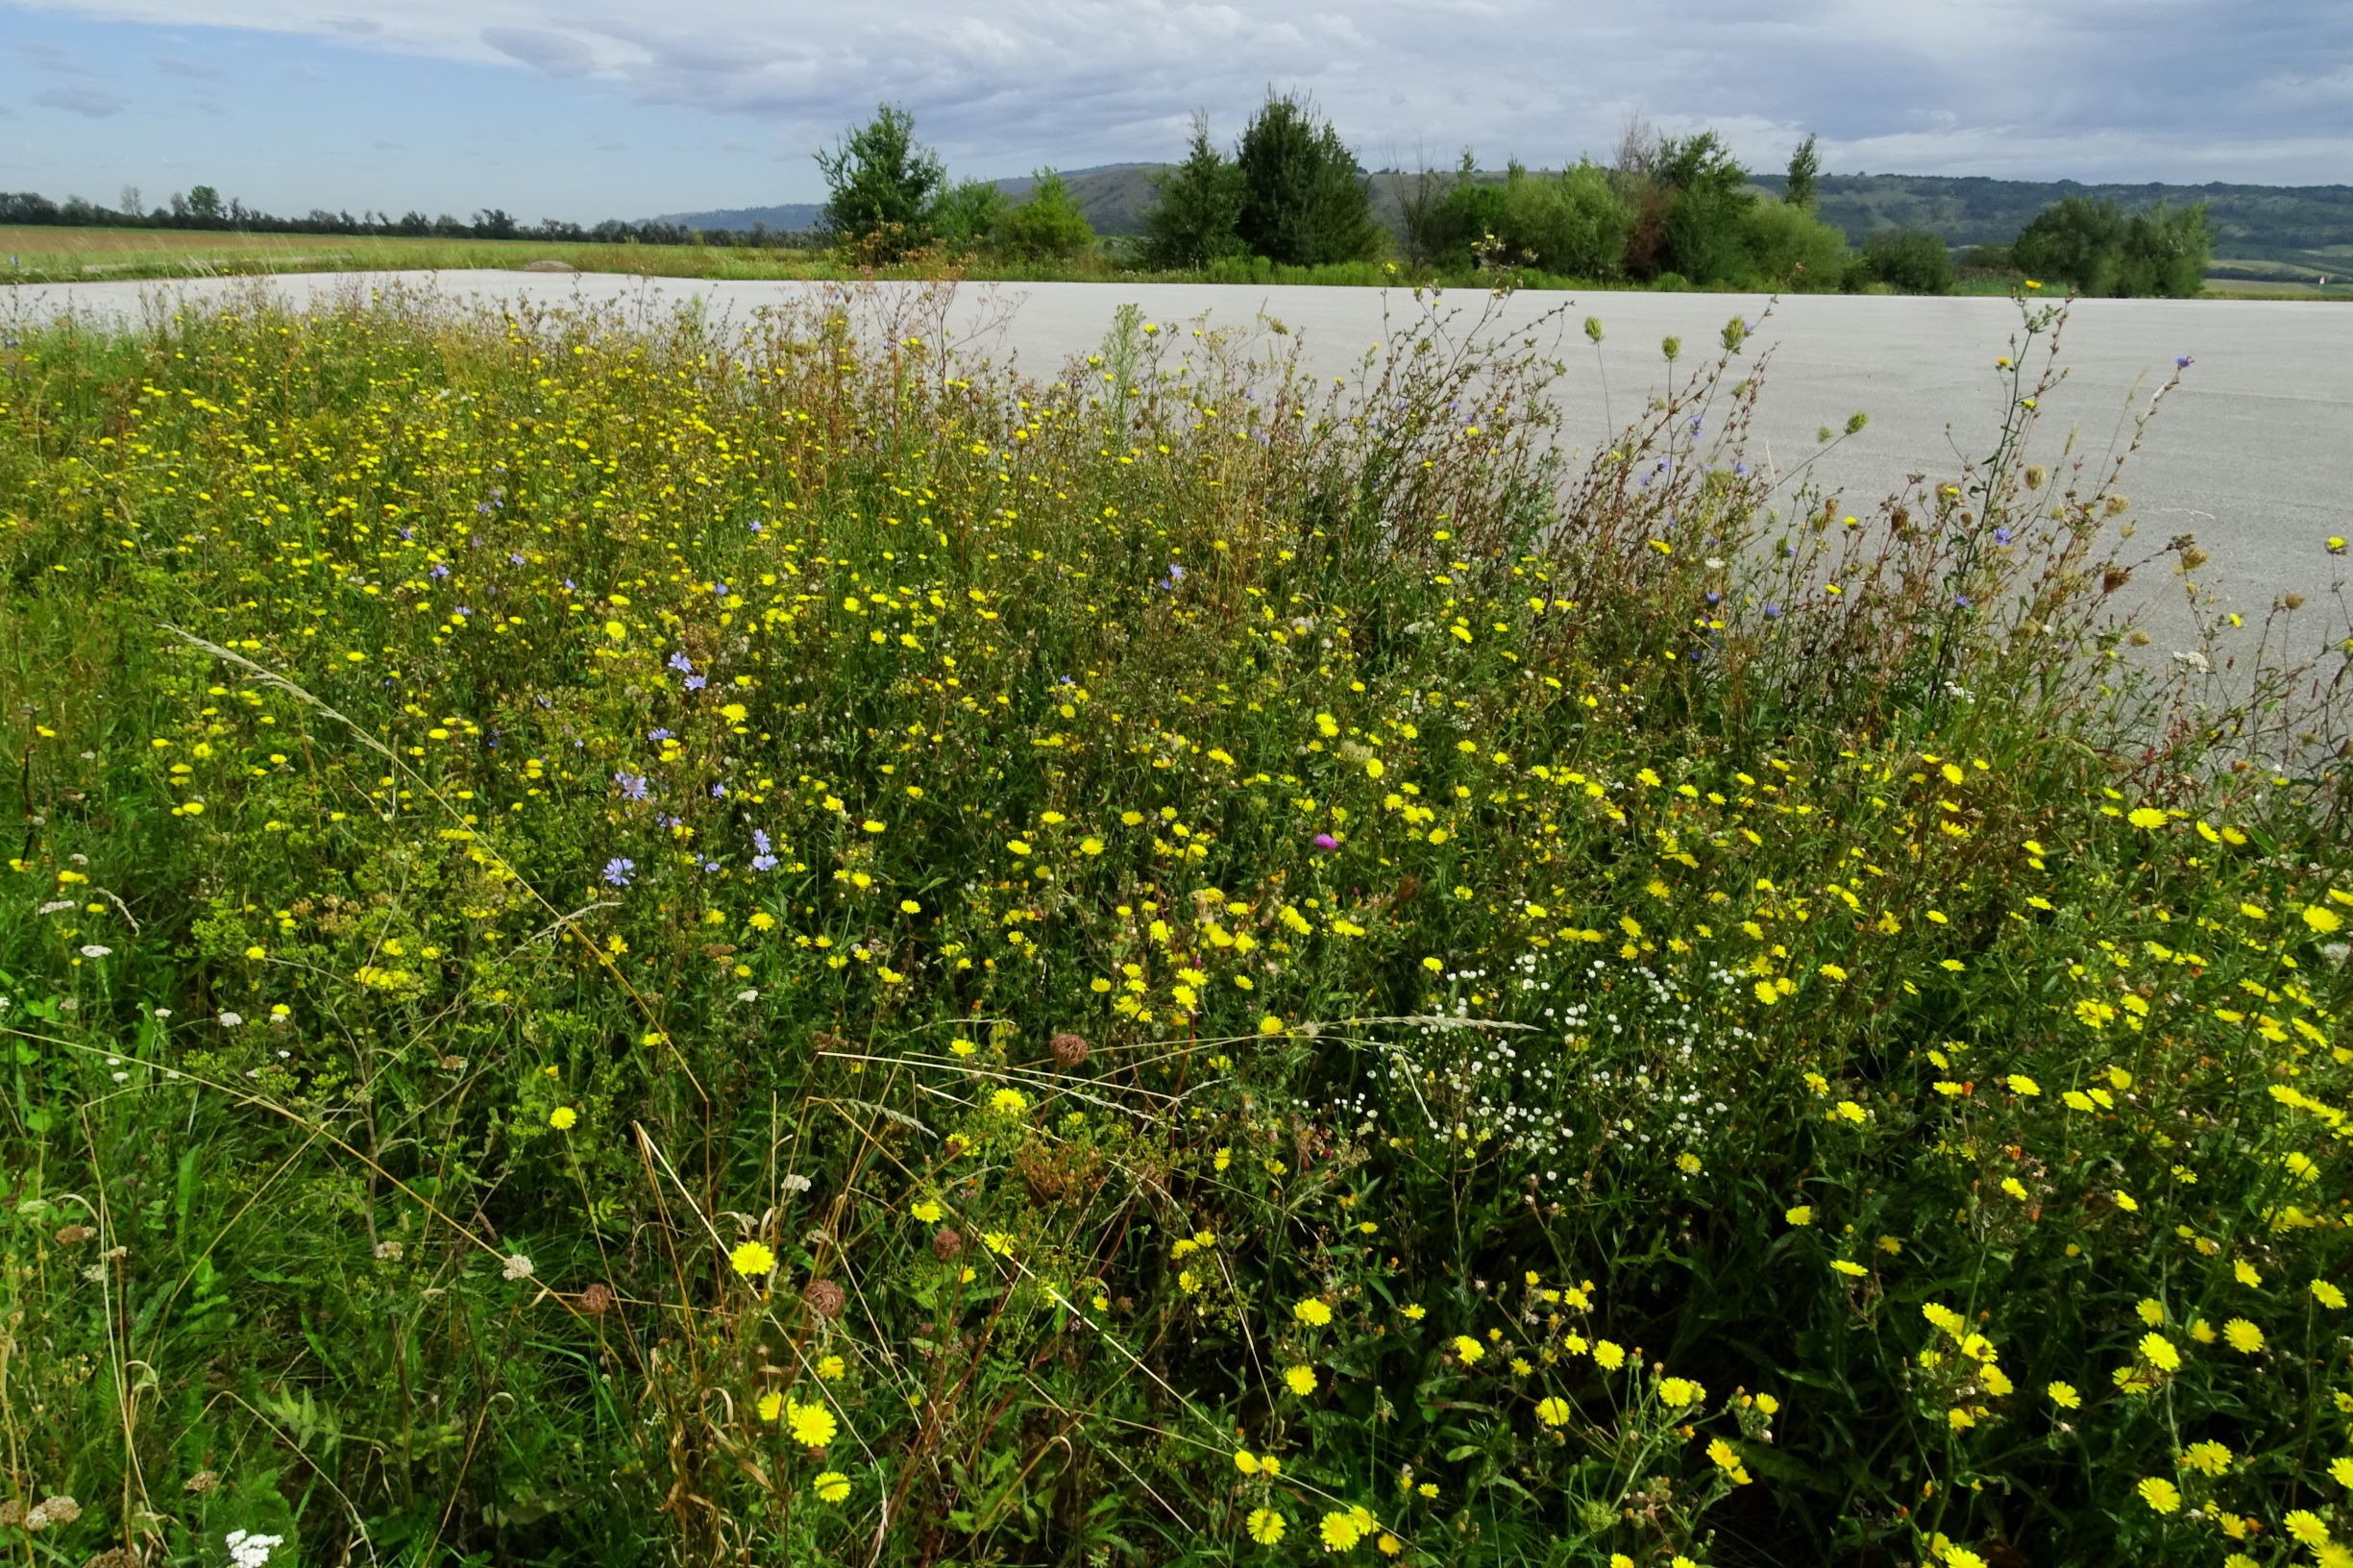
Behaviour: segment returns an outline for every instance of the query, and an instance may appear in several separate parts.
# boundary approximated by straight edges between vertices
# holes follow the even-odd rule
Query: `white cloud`
[[[355,48],[537,72],[643,104],[759,118],[768,140],[815,147],[885,98],[906,103],[953,165],[995,168],[1174,156],[1190,109],[1208,107],[1219,135],[1231,135],[1267,86],[1311,88],[1369,163],[1407,158],[1417,144],[1445,163],[1467,142],[1489,162],[1606,154],[1628,110],[1640,106],[1669,129],[1714,124],[1755,164],[1774,167],[1805,130],[1820,131],[1835,168],[2164,178],[2196,168],[2225,179],[2320,179],[2353,164],[2353,8],[2325,0],[1680,0],[1671,11],[1584,0],[1047,0],[976,8],[967,0],[898,0],[892,5],[788,6],[758,0],[339,0],[331,17],[306,0],[38,0],[49,11],[168,25],[188,38],[207,26],[311,36]]]
[[[92,118],[106,118],[121,113],[128,106],[128,101],[119,94],[101,87],[79,86],[47,89],[34,95],[31,101],[36,105],[66,111]]]

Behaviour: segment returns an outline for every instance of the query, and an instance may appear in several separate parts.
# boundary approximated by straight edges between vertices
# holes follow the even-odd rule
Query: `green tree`
[[[1450,184],[1434,203],[1427,221],[1424,240],[1433,262],[1451,269],[1468,269],[1475,264],[1492,241],[1503,242],[1505,184],[1479,178],[1473,150],[1465,147]],[[1519,167],[1515,163],[1507,166],[1506,182],[1509,182]]]
[[[1241,239],[1253,253],[1282,264],[1310,265],[1369,257],[1377,253],[1381,236],[1371,215],[1368,186],[1356,159],[1330,121],[1319,116],[1311,101],[1272,93],[1243,133],[1237,154],[1242,196],[1237,226]]]
[[[1626,245],[1634,219],[1605,169],[1585,159],[1554,176],[1530,183],[1532,200],[1506,190],[1505,220],[1510,231],[1526,234],[1546,271],[1575,278],[1606,281],[1621,275]]]
[[[1652,174],[1666,193],[1659,258],[1662,267],[1703,286],[1745,277],[1751,258],[1743,240],[1744,217],[1754,202],[1747,187],[1747,172],[1713,131],[1661,141]]]
[[[1008,205],[1003,191],[993,182],[974,179],[961,181],[944,191],[935,202],[931,219],[936,239],[953,254],[966,255],[984,248],[990,243]]]
[[[199,224],[216,224],[222,221],[225,215],[224,206],[215,188],[208,184],[197,184],[187,192],[186,205],[189,216]]]
[[[1057,171],[1048,169],[1038,172],[1030,197],[1005,214],[995,227],[994,246],[1004,254],[1033,260],[1065,260],[1091,247],[1096,235]]]
[[[2206,206],[2203,202],[2177,210],[2162,201],[2133,215],[2126,228],[2124,262],[2119,279],[2120,292],[2163,297],[2191,298],[2202,292],[2213,251],[2213,233]]]
[[[895,258],[926,245],[932,237],[931,221],[935,198],[946,182],[945,168],[936,153],[914,140],[914,118],[905,109],[885,103],[879,106],[875,119],[847,133],[837,146],[815,155],[830,193],[823,208],[822,227],[836,241],[857,245],[882,259]]]
[[[2012,248],[2013,262],[2025,274],[2062,282],[2086,295],[2102,296],[2112,293],[2121,259],[2125,216],[2119,203],[2071,195],[2046,208],[2024,226]]]
[[[1416,275],[1428,269],[1434,260],[1440,206],[1451,183],[1421,155],[1410,177],[1401,175],[1395,187],[1399,203],[1404,258]]]
[[[2200,292],[2212,254],[2213,232],[2204,203],[2177,209],[2163,204],[2130,214],[2117,203],[2071,195],[2047,208],[2026,225],[2012,247],[2013,263],[2028,275],[2060,282],[2087,296],[2129,297],[2150,295],[2189,298]]]
[[[1816,136],[1810,134],[1793,152],[1788,165],[1786,184],[1782,199],[1786,205],[1810,210],[1817,203],[1817,179],[1820,169]]]
[[[1559,275],[1600,280],[1616,276],[1621,269],[1632,216],[1612,187],[1605,172],[1586,161],[1556,174],[1532,173],[1513,160],[1501,184],[1472,184],[1465,176],[1457,188],[1453,217],[1458,230],[1458,250],[1490,236],[1499,260]]]
[[[1145,218],[1143,256],[1153,265],[1170,268],[1195,268],[1242,250],[1237,227],[1242,207],[1241,174],[1238,166],[1211,143],[1206,112],[1195,112],[1187,157],[1181,163],[1153,177],[1158,200]]]

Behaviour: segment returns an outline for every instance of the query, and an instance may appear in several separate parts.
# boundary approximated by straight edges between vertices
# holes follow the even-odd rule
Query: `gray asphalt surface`
[[[2145,544],[2192,531],[2213,556],[2198,577],[2252,621],[2290,589],[2315,598],[2347,575],[2348,560],[2323,552],[2327,535],[2353,535],[2353,308],[2316,303],[2235,301],[2087,301],[2076,305],[2061,343],[2070,378],[2044,404],[2037,457],[2055,463],[2068,437],[2096,460],[2125,440],[2131,417],[2186,354],[2194,360],[2121,481]],[[2016,306],[2003,299],[1802,296],[1780,301],[1755,342],[1774,351],[1757,429],[1769,458],[1786,468],[1816,451],[1815,431],[1865,410],[1869,428],[1824,458],[1812,473],[1859,515],[1914,473],[1945,478],[1990,448],[2002,404],[1994,366],[2019,327]],[[955,312],[968,327],[1005,314],[995,352],[1039,374],[1098,346],[1121,303],[1136,303],[1150,321],[1248,326],[1262,312],[1287,325],[1319,373],[1346,369],[1381,335],[1383,296],[1370,289],[1158,284],[1026,283],[966,286]],[[1711,352],[1728,316],[1760,317],[1768,302],[1757,296],[1603,292],[1586,295],[1526,293],[1507,302],[1505,322],[1524,323],[1567,303],[1569,374],[1559,387],[1570,440],[1588,447],[1606,433],[1601,375],[1579,328],[1587,313],[1602,317],[1610,407],[1622,421],[1666,380],[1658,344],[1670,332],[1685,341],[1684,370]],[[295,306],[397,282],[463,298],[622,304],[660,313],[693,299],[733,315],[802,295],[821,285],[503,272],[287,275],[267,286]],[[72,312],[98,320],[133,321],[165,302],[215,300],[253,286],[249,280],[194,280],[172,283],[107,282],[0,287],[0,321]],[[2159,585],[2145,623],[2163,644],[2189,635],[2178,594]],[[1461,290],[1448,298],[1476,314],[1487,296]]]

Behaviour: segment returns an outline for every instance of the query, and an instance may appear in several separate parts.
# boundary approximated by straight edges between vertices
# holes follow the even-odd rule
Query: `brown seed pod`
[[[1058,1063],[1066,1067],[1076,1067],[1086,1061],[1091,1050],[1090,1043],[1076,1033],[1066,1031],[1054,1034],[1049,1042],[1052,1055]]]
[[[829,1280],[815,1280],[806,1285],[801,1293],[803,1303],[819,1316],[830,1320],[840,1317],[846,1304],[846,1291],[839,1283]]]

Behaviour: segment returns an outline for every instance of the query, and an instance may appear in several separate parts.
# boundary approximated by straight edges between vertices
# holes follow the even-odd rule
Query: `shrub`
[[[1058,173],[1049,169],[1039,173],[1029,198],[1004,214],[994,228],[993,246],[1008,256],[1033,260],[1066,260],[1091,249],[1096,236]]]
[[[1903,291],[1918,294],[1943,294],[1950,291],[1956,275],[1949,247],[1936,234],[1923,230],[1888,230],[1875,233],[1867,239],[1861,255],[1871,277]]]
[[[1478,179],[1468,151],[1453,181],[1427,225],[1427,242],[1437,263],[1459,272],[1485,265],[1600,280],[1616,276],[1621,271],[1630,217],[1603,172],[1587,162],[1555,175],[1533,174],[1514,159],[1501,181]]]
[[[1005,194],[993,182],[974,179],[957,182],[939,196],[931,213],[930,228],[940,243],[951,254],[964,255],[987,248],[1007,209]]]
[[[1842,284],[1848,247],[1844,233],[1818,218],[1804,207],[1783,203],[1752,202],[1741,212],[1741,241],[1748,257],[1748,275],[1774,288],[1789,288],[1803,292],[1836,291]]]
[[[1606,173],[1587,160],[1551,176],[1532,175],[1514,166],[1502,185],[1495,232],[1504,243],[1506,256],[1526,257],[1531,265],[1552,274],[1600,281],[1620,275],[1631,216],[1609,184]]]

